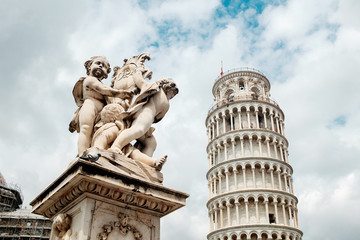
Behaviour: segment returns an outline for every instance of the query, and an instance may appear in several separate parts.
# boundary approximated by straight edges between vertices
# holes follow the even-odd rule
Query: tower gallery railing
[[[234,68],[226,71],[222,73],[224,74],[218,76],[215,80],[215,82],[222,77],[230,73],[241,71],[249,71],[258,73],[264,76],[265,78],[265,74],[258,70],[254,68],[245,67],[242,67],[238,68]]]
[[[225,99],[220,101],[214,104],[208,111],[208,113],[212,112],[215,109],[222,106],[246,100],[258,100],[268,102],[277,106],[278,107],[280,106],[273,100],[269,98],[263,99],[259,98],[257,99],[253,97],[240,97],[242,98],[238,98],[230,99],[231,100]]]

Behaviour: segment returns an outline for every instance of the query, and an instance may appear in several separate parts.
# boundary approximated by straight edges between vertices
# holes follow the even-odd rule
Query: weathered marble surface
[[[110,65],[105,57],[93,57],[84,64],[87,71],[87,77],[82,77],[75,85],[73,91],[73,95],[78,108],[69,126],[70,132],[79,131],[78,146],[78,156],[82,156],[85,150],[90,147],[94,147],[127,156],[135,160],[140,161],[160,171],[167,158],[167,154],[159,158],[154,158],[153,154],[157,146],[157,143],[153,134],[155,128],[151,125],[161,120],[168,111],[170,106],[169,102],[179,91],[174,81],[169,78],[163,78],[153,82],[149,82],[145,79],[151,79],[152,73],[144,64],[145,60],[150,60],[150,55],[146,52],[128,59],[125,59],[122,67],[116,67],[112,78],[111,86],[105,86],[101,82],[111,70]],[[136,144],[130,143],[136,139]]]
[[[149,181],[152,176],[144,173],[140,177],[139,170],[129,170],[138,164],[139,168],[154,170],[154,174],[159,172],[144,164],[128,159],[129,164],[136,162],[132,167],[123,167],[125,157],[116,154],[114,160],[109,161],[104,159],[105,157],[112,158],[111,154],[106,156],[104,149],[99,152],[103,154],[95,163],[79,159],[72,163],[64,173],[51,184],[30,203],[33,207],[33,212],[47,217],[53,220],[60,214],[67,214],[71,219],[71,227],[58,228],[59,232],[66,234],[60,234],[52,231],[51,239],[119,239],[120,235],[124,239],[160,239],[160,218],[172,212],[185,205],[187,194],[165,187],[156,180]],[[102,166],[102,164],[119,164],[118,170],[109,170],[109,166]]]

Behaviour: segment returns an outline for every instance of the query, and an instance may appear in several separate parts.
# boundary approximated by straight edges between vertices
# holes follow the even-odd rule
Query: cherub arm
[[[131,93],[127,91],[123,90],[118,90],[107,86],[102,83],[95,78],[93,77],[89,77],[87,78],[91,78],[91,80],[87,82],[87,87],[105,96],[119,97],[122,98],[128,97]]]

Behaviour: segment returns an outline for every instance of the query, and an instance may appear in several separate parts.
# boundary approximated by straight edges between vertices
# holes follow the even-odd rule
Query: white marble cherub
[[[95,132],[92,139],[92,146],[104,150],[108,149],[121,131],[125,129],[125,124],[122,115],[125,111],[123,107],[119,104],[107,104],[102,110],[100,114],[101,118],[99,122],[95,126]],[[156,140],[152,134],[155,129],[151,127],[148,132],[138,139],[135,145],[129,144],[124,147],[123,152],[125,155],[135,160],[137,160],[155,168],[160,171],[167,158],[166,155],[159,159],[153,158],[153,154],[156,148]]]
[[[129,92],[122,90],[118,90],[104,85],[101,81],[107,77],[111,70],[110,65],[106,58],[102,56],[96,56],[87,61],[86,61],[84,65],[87,71],[88,76],[80,78],[78,82],[74,85],[73,94],[76,103],[79,107],[74,116],[69,126],[70,133],[75,131],[79,132],[78,145],[78,155],[80,156],[86,149],[90,147],[91,139],[93,132],[93,128],[99,113],[104,106],[105,102],[104,96],[108,96],[124,98],[128,96]]]
[[[149,96],[145,99],[143,99],[145,104],[139,108],[135,107],[140,104],[141,106],[141,102],[137,103],[136,100],[133,102],[135,111],[132,113],[130,107],[129,114],[133,120],[130,127],[121,131],[117,137],[109,150],[120,153],[124,153],[122,151],[124,147],[134,140],[142,138],[150,129],[152,124],[158,122],[164,117],[167,112],[169,108],[169,100],[175,96],[178,92],[175,82],[171,79],[161,79],[156,82],[159,87],[159,91],[153,95]],[[136,99],[142,99],[141,94]],[[164,161],[167,159],[165,157]]]

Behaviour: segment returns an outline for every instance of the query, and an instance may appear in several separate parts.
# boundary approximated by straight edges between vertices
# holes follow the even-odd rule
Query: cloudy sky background
[[[322,239],[330,240],[354,239],[360,226],[360,79],[360,1],[355,0],[221,1],[214,0],[124,1],[3,1],[0,10],[1,20],[0,25],[1,75],[0,100],[0,171],[8,182],[19,184],[25,197],[24,206],[28,206],[30,201],[64,171],[76,154],[77,134],[71,134],[67,129],[76,107],[71,91],[78,78],[85,75],[84,62],[93,55],[106,55],[112,67],[122,64],[124,59],[145,51],[151,52],[152,60],[146,64],[154,73],[154,80],[164,76],[172,77],[177,83],[181,92],[173,99],[169,113],[156,127],[155,136],[159,142],[155,156],[170,155],[163,169],[164,185],[191,194],[186,207],[162,219],[161,239],[186,240],[206,239],[209,228],[209,222],[205,205],[208,197],[207,182],[205,176],[207,170],[205,118],[213,102],[211,88],[220,71],[220,64],[223,60],[224,71],[239,67],[253,67],[263,72],[272,84],[272,98],[276,100],[286,115],[285,122],[287,137],[289,141],[290,162],[294,169],[294,182],[295,192],[299,199],[299,223],[304,235],[303,240]]]

